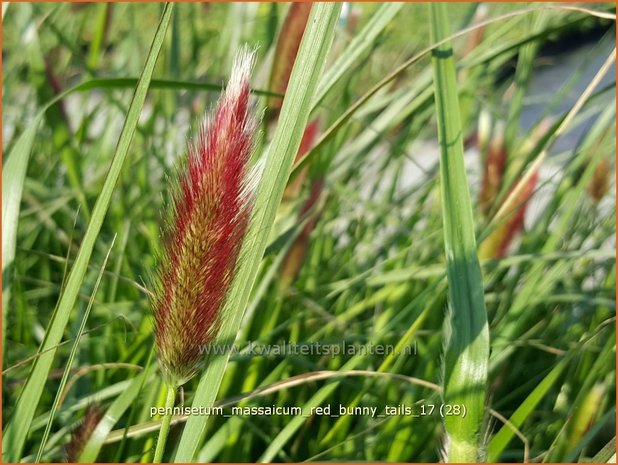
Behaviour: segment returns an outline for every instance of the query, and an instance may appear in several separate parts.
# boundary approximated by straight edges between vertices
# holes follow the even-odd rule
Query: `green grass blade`
[[[73,87],[61,94],[50,103],[54,103],[58,100],[65,97],[68,93],[89,91],[95,89],[111,89],[132,88],[137,84],[138,78],[97,78],[88,80]],[[207,82],[202,82],[171,79],[152,79],[150,83],[150,89],[157,89],[184,90],[209,91],[220,92],[222,88],[222,84],[215,84]],[[281,94],[264,90],[251,88],[251,94],[262,96],[274,96],[281,97]]]
[[[525,400],[509,419],[510,425],[504,425],[492,439],[488,445],[487,452],[487,462],[496,462],[508,444],[513,438],[515,434],[513,427],[518,428],[533,411],[555,382],[566,366],[566,358],[559,362]]]
[[[327,94],[352,67],[362,55],[366,51],[375,44],[375,40],[388,24],[400,10],[404,4],[397,2],[386,2],[375,12],[370,20],[364,28],[356,35],[336,61],[327,71],[321,80],[314,99],[313,104],[314,108],[318,106]]]
[[[303,167],[313,155],[323,149],[350,119],[381,89],[398,77],[408,68],[417,62],[439,45],[443,44],[467,35],[476,30],[508,19],[537,12],[546,9],[551,9],[568,11],[576,9],[584,13],[596,16],[605,17],[605,13],[592,10],[566,6],[546,6],[542,7],[528,8],[514,11],[488,19],[461,30],[422,50],[404,62],[368,90],[358,99],[334,122],[325,130],[315,144],[313,148],[295,162],[294,169],[295,173]],[[498,52],[492,51],[490,56],[481,57],[483,62],[501,54],[502,50]],[[530,41],[527,39],[521,43],[511,44],[512,47],[519,46]],[[467,63],[468,68],[476,63]],[[608,18],[614,16],[609,13]]]
[[[452,405],[459,405],[467,410],[465,415],[445,416],[445,424],[448,436],[447,457],[449,462],[477,462],[480,457],[486,393],[489,350],[489,336],[484,299],[484,290],[480,266],[476,250],[471,202],[463,160],[463,147],[455,67],[451,45],[447,43],[435,49],[432,56],[437,120],[440,149],[440,175],[442,210],[450,303],[450,312],[446,326],[443,384],[444,388],[444,403]],[[437,42],[449,36],[445,3],[432,3],[430,7],[432,41]]]
[[[43,354],[36,360],[13,412],[12,417],[3,435],[3,458],[5,462],[19,462],[27,435],[55,356],[55,349],[48,350],[57,346],[61,340],[86,272],[89,260],[95,245],[117,181],[138,123],[140,114],[144,103],[156,62],[170,18],[173,7],[171,3],[166,5],[163,16],[154,37],[143,72],[130,105],[112,162],[103,186],[92,213],[92,219],[85,234],[82,244],[68,278],[65,290],[60,297],[57,309],[50,322],[40,349]]]
[[[257,190],[254,212],[241,255],[242,259],[225,308],[226,316],[219,335],[219,340],[229,344],[235,339],[257,272],[282,195],[311,110],[311,105],[318,79],[322,73],[333,38],[335,25],[339,15],[341,4],[333,3],[316,3],[313,7],[292,73],[278,124],[270,147],[267,152],[262,177]],[[213,406],[229,356],[229,354],[211,359],[201,379],[193,402],[193,406]],[[206,430],[208,416],[191,416],[185,427],[174,461],[184,462],[193,461]]]
[[[93,304],[114,243],[116,238],[114,237],[107,254],[101,267],[85,312],[84,313],[80,326],[74,340],[69,357],[65,366],[64,372],[55,397],[50,413],[47,425],[43,435],[35,461],[40,462],[53,423],[56,412],[60,404],[67,381],[70,374],[74,359],[77,353],[82,336],[84,332],[89,315]]]
[[[301,416],[297,416],[289,421],[271,442],[263,454],[259,457],[258,462],[271,462],[281,451],[286,444],[307,420],[307,418]],[[332,394],[337,390],[339,383],[334,382],[324,386],[314,393],[311,396],[302,406],[302,412],[308,412],[312,407],[323,405]],[[422,312],[414,322],[406,334],[406,337],[411,337],[411,335],[418,331],[433,308],[430,303]],[[361,353],[357,353],[344,364],[340,369],[342,371],[357,369],[364,360],[366,356]],[[428,288],[428,293],[432,292],[439,296],[443,290],[438,283],[438,288],[432,286]],[[416,298],[410,304],[411,306],[417,304]],[[371,297],[379,296],[379,291]],[[386,327],[381,331],[385,331],[391,328]],[[314,336],[316,339],[320,336],[316,334]],[[379,334],[373,335],[377,338]]]

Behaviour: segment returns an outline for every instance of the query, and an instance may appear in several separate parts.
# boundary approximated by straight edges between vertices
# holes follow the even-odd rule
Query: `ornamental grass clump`
[[[173,407],[176,389],[194,376],[199,369],[204,347],[213,341],[224,318],[222,312],[237,266],[241,245],[247,229],[252,209],[253,193],[249,163],[258,123],[249,100],[250,91],[249,80],[255,55],[244,50],[236,57],[228,85],[211,116],[207,117],[199,130],[196,141],[189,144],[187,157],[179,169],[171,190],[172,194],[164,227],[164,249],[156,276],[154,296],[152,300],[156,346],[160,365],[168,390],[166,407]],[[164,419],[154,461],[160,461],[171,417],[167,415]]]

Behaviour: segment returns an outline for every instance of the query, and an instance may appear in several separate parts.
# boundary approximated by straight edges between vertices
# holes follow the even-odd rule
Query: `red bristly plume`
[[[249,80],[254,55],[243,51],[235,61],[230,80],[211,117],[206,119],[199,132],[196,143],[190,144],[186,161],[179,173],[164,232],[165,245],[157,276],[157,283],[153,301],[155,336],[161,368],[169,381],[178,385],[190,379],[196,372],[205,346],[213,341],[222,321],[222,309],[236,270],[240,248],[248,226],[252,204],[252,190],[250,186],[248,165],[257,125],[249,99]]]

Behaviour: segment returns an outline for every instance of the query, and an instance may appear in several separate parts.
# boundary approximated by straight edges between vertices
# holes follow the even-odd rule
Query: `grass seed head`
[[[491,209],[495,200],[498,196],[501,186],[507,159],[507,151],[504,137],[505,127],[503,122],[498,122],[494,128],[494,133],[488,148],[486,156],[483,165],[483,174],[481,188],[479,196],[479,204],[483,214],[487,214]]]
[[[611,168],[607,158],[602,158],[595,169],[593,174],[592,179],[587,188],[587,191],[594,203],[597,204],[601,201],[609,189]]]
[[[164,250],[157,273],[154,296],[152,300],[156,343],[161,367],[169,381],[178,385],[184,383],[194,375],[198,368],[204,346],[212,342],[221,323],[223,306],[236,270],[241,244],[248,226],[252,205],[254,183],[250,181],[248,166],[258,125],[249,99],[250,91],[249,80],[255,54],[243,50],[235,60],[228,85],[210,116],[206,118],[198,133],[197,140],[189,145],[187,157],[177,176],[164,229]]]
[[[598,205],[607,193],[611,183],[611,173],[614,171],[609,161],[611,154],[606,152],[602,154],[592,174],[592,178],[587,187],[587,192],[595,205]],[[600,150],[605,150],[604,147],[606,140],[611,133],[611,130],[606,130],[601,136],[594,147],[590,152],[587,158],[585,166],[582,169],[581,174],[582,176],[587,166],[594,161]]]
[[[496,229],[484,240],[479,249],[479,255],[481,259],[500,258],[506,256],[509,248],[514,239],[523,231],[526,211],[529,201],[532,196],[537,185],[539,174],[537,170],[528,180],[514,202],[515,208],[509,213],[507,213],[505,217]],[[515,187],[521,182],[517,181]]]
[[[83,420],[76,429],[72,433],[70,442],[65,446],[66,458],[67,463],[77,463],[84,448],[102,417],[103,417],[103,412],[97,405],[89,405],[86,410]]]

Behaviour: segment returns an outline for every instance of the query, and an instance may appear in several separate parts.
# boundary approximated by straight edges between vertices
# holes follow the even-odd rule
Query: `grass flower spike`
[[[481,188],[479,195],[479,204],[483,214],[487,215],[493,206],[495,200],[499,194],[502,182],[507,159],[507,150],[505,144],[504,136],[505,128],[504,123],[498,122],[494,129],[494,134],[489,145],[483,165],[483,174]]]
[[[515,208],[509,212],[500,220],[499,225],[482,243],[479,248],[479,256],[483,259],[494,259],[506,257],[509,248],[515,237],[521,233],[524,227],[524,223],[526,212],[529,202],[533,195],[539,178],[539,173],[537,170],[526,183],[515,202]]]
[[[241,245],[248,227],[253,199],[252,176],[249,171],[249,161],[258,124],[249,101],[250,91],[249,80],[254,60],[254,54],[244,50],[235,59],[229,82],[212,115],[206,118],[194,143],[189,144],[187,158],[179,170],[173,189],[164,230],[165,245],[157,275],[153,304],[156,346],[167,389],[165,406],[166,414],[163,419],[154,456],[154,463],[161,463],[172,416],[166,411],[174,406],[177,387],[189,380],[198,371],[204,347],[214,340],[222,322],[222,312],[237,266]]]
[[[77,463],[84,448],[102,417],[104,412],[97,405],[89,405],[87,408],[83,419],[77,428],[72,433],[70,442],[65,446],[66,460],[69,463]]]
[[[200,130],[196,142],[189,146],[187,158],[175,185],[164,233],[165,249],[157,275],[158,281],[153,301],[156,339],[160,363],[167,379],[178,386],[193,376],[198,368],[202,347],[212,341],[221,322],[221,311],[235,271],[241,244],[247,228],[252,202],[248,165],[258,124],[249,102],[249,80],[254,58],[253,54],[243,51],[236,58],[228,85],[211,117],[207,117]]]

